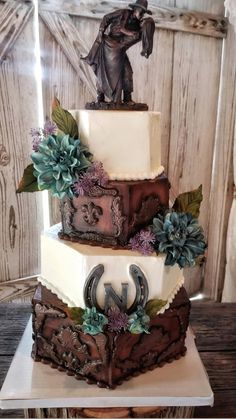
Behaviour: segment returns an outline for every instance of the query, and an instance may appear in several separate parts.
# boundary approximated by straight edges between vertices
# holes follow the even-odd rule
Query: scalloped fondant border
[[[58,298],[64,303],[68,305],[68,307],[75,307],[74,303],[68,298],[60,291],[55,286],[50,283],[44,278],[41,276],[39,276],[38,279],[38,281],[50,291],[55,294],[56,294],[57,298]]]
[[[181,278],[177,285],[176,285],[174,289],[170,294],[167,300],[167,304],[159,310],[155,315],[162,314],[169,308],[175,297],[178,292],[183,285],[184,283],[184,278]]]
[[[121,174],[117,173],[109,173],[108,171],[109,180],[123,180],[127,181],[132,180],[143,180],[147,179],[150,180],[154,179],[158,176],[159,176],[164,172],[164,168],[163,166],[159,166],[156,170],[149,172],[142,172],[134,174],[125,173]]]
[[[60,291],[54,286],[49,283],[46,279],[40,276],[39,275],[38,280],[38,281],[49,290],[55,294],[61,301],[68,305],[68,307],[74,307],[74,303],[69,299]],[[177,285],[175,286],[173,290],[169,295],[166,305],[159,310],[155,315],[162,314],[169,308],[175,297],[178,292],[183,285],[184,283],[184,278],[181,278]]]

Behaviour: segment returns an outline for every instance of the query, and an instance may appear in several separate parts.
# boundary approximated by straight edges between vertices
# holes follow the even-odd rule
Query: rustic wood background
[[[134,99],[147,102],[151,110],[162,111],[162,137],[163,163],[172,185],[171,199],[183,192],[196,188],[202,183],[204,198],[200,219],[208,240],[208,251],[206,261],[202,266],[186,271],[186,288],[192,294],[202,289],[209,298],[220,299],[223,287],[225,260],[225,238],[233,187],[232,168],[232,145],[235,114],[236,36],[224,16],[224,0],[154,0],[149,2],[156,24],[154,51],[148,61],[140,56],[140,44],[128,51],[134,72]],[[102,16],[117,7],[125,7],[129,2],[111,0],[107,2],[91,0],[84,1],[70,0],[39,0],[41,61],[43,72],[43,96],[45,116],[50,116],[50,104],[55,93],[66,109],[84,108],[84,103],[95,98],[95,82],[92,72],[80,59],[80,54],[85,55],[94,40]],[[15,187],[29,154],[29,139],[26,134],[30,127],[37,125],[35,118],[37,107],[33,77],[27,75],[27,83],[21,82],[21,93],[15,86],[4,83],[3,93],[9,98],[15,97],[7,105],[13,109],[11,113],[3,106],[8,135],[4,134],[5,145],[11,156],[10,163],[0,169],[6,172],[4,180],[8,177],[7,191],[10,198],[3,212],[0,231],[4,233],[4,266],[0,270],[0,282],[36,274],[39,230],[41,226],[40,215],[40,199],[37,195],[16,197]],[[22,18],[23,29],[9,53],[12,60],[18,60],[18,66],[14,73],[14,83],[22,79],[22,69],[27,63],[22,58],[22,48],[26,47],[33,66],[33,18],[31,14],[27,22]],[[15,234],[18,240],[15,246],[17,257],[12,257],[10,229],[8,223],[11,200],[22,202],[17,207],[18,226]],[[59,222],[58,202],[50,199],[51,223]],[[30,8],[30,2],[6,0],[1,2],[1,8],[13,3]],[[0,41],[5,27],[0,17]],[[4,60],[0,65],[0,78],[4,73]],[[10,175],[14,169],[14,180],[10,186]],[[18,295],[19,283],[17,290],[13,282],[14,292]],[[8,272],[12,259],[13,268]],[[1,194],[6,187],[4,181]],[[15,14],[10,21],[14,22]],[[30,89],[32,95],[26,93]],[[35,223],[36,215],[39,222]],[[8,286],[7,298],[10,292]]]
[[[16,189],[24,169],[30,162],[31,142],[29,135],[30,128],[38,125],[37,92],[34,72],[35,60],[34,49],[35,45],[34,26],[34,9],[31,2],[17,1],[0,1],[0,8],[0,291],[1,299],[5,299],[10,287],[4,288],[5,281],[14,280],[39,274],[39,235],[42,228],[42,212],[41,197],[40,193],[16,195]],[[11,285],[11,290],[16,296],[16,290],[25,289],[29,286],[23,285],[19,284]]]

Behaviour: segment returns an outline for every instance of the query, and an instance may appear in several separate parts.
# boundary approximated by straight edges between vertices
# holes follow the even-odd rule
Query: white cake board
[[[195,345],[193,334],[189,329],[186,340],[187,352],[186,356],[165,366],[146,373],[125,382],[114,390],[102,389],[94,385],[89,385],[84,381],[80,381],[39,362],[34,362],[31,357],[32,339],[31,321],[29,321],[21,341],[18,347],[7,375],[0,394],[0,408],[5,409],[80,407],[128,407],[151,406],[196,406],[213,405],[213,393],[205,370]]]

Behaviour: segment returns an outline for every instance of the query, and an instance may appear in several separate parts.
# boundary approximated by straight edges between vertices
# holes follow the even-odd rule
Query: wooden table
[[[201,418],[212,417],[224,417],[231,418],[236,417],[236,304],[223,304],[207,302],[200,303],[195,301],[192,306],[191,317],[191,325],[195,332],[197,338],[196,342],[202,359],[208,373],[213,390],[215,394],[215,405],[213,408],[207,407],[199,407],[195,409],[195,417]],[[20,304],[8,303],[6,304],[0,304],[0,384],[1,387],[15,351],[31,312],[31,308],[29,304]],[[10,410],[0,411],[0,417],[24,417],[23,411]]]

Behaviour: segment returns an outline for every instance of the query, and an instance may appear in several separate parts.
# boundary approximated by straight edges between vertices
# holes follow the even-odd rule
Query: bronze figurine
[[[153,37],[155,29],[155,25],[154,20],[150,17],[144,18],[145,13],[151,15],[152,13],[148,8],[148,4],[147,0],[136,0],[135,3],[129,4],[129,8],[125,9],[119,9],[104,16],[101,23],[97,37],[92,47],[87,56],[83,58],[92,68],[97,78],[97,103],[87,104],[86,108],[95,109],[147,109],[147,105],[141,104],[136,104],[132,101],[133,83],[133,71],[128,57],[126,51],[133,45],[142,40],[142,48],[141,55],[147,58],[152,53],[153,43]],[[111,102],[107,103],[104,98],[107,97]]]

